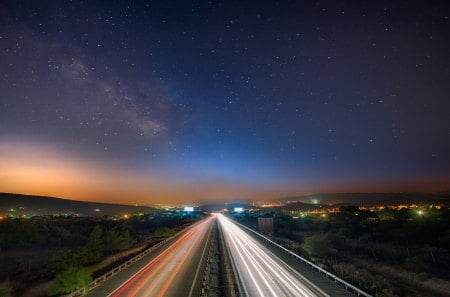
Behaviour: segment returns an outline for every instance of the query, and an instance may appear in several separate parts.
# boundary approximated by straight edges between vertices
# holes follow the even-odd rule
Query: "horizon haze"
[[[382,1],[373,3],[327,1],[323,2],[245,3],[218,2],[192,3],[100,2],[0,1],[0,192],[63,197],[80,200],[135,204],[179,204],[204,200],[223,201],[230,199],[257,200],[316,193],[353,192],[438,192],[450,189],[450,58],[450,10],[445,1],[435,3]]]

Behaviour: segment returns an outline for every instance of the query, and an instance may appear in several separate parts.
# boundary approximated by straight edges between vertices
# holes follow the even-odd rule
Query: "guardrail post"
[[[350,288],[359,295],[362,295],[366,297],[371,297],[373,296],[349,283],[346,281],[331,273],[322,268],[308,260],[298,255],[284,247],[271,240],[265,236],[254,230],[244,225],[233,220],[234,223],[246,229],[264,239],[273,245],[274,245],[282,250],[295,257],[301,261],[305,264],[310,266],[316,269],[320,272],[323,272],[327,278],[329,276],[335,279],[335,283],[339,283],[344,286],[347,291]]]
[[[122,271],[121,267],[125,268],[129,265],[122,266],[129,262],[130,264],[133,263],[129,261],[133,260],[136,261],[149,253],[154,250],[161,245],[166,243],[174,238],[178,236],[188,228],[190,228],[196,224],[196,223],[178,232],[172,236],[162,241],[143,251],[129,260],[124,264],[122,264],[105,273],[94,280],[84,289],[82,289],[83,291],[78,290],[63,296],[66,297],[73,297],[80,293],[84,294],[88,292],[100,283],[104,281],[108,278],[112,276],[117,272]]]

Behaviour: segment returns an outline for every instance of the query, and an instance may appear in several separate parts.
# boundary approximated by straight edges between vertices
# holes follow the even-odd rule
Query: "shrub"
[[[58,274],[55,278],[52,285],[49,290],[49,295],[52,296],[70,293],[77,290],[82,288],[86,288],[92,280],[90,274],[84,269],[72,267]]]
[[[331,255],[337,252],[334,248],[331,240],[327,234],[315,234],[313,235],[305,238],[304,240],[303,249],[309,254],[313,256],[320,256]]]

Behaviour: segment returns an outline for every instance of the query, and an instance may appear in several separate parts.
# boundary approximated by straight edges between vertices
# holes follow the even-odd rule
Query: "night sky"
[[[265,2],[223,1],[196,2],[180,1],[141,2],[131,1],[15,1],[0,1],[0,191],[57,196],[76,199],[131,203],[172,203],[203,200],[260,199],[318,192],[371,191],[440,191],[450,189],[450,9],[447,1],[364,1]]]

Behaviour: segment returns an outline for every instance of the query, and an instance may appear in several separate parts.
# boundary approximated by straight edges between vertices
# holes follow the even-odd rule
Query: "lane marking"
[[[142,273],[147,269],[154,265],[156,261],[171,250],[172,249],[186,237],[191,233],[194,228],[195,227],[199,225],[202,221],[200,221],[196,223],[188,227],[188,228],[183,235],[174,242],[172,243],[163,251],[148,263],[145,265],[138,271],[129,278],[110,293],[105,297],[110,297],[112,296],[120,290],[121,291],[125,290],[127,287],[131,285],[130,282],[132,279],[138,276],[138,274]]]
[[[264,295],[258,289],[258,285],[247,265],[247,257],[250,261],[252,270],[266,286],[271,295],[276,296],[279,294],[287,296],[310,296],[318,293],[324,296],[330,296],[322,290],[265,247],[253,238],[236,224],[222,215],[218,215],[218,220],[223,228],[224,234],[232,248],[237,255],[240,261],[234,260],[235,265],[239,267],[243,264],[247,271],[254,285],[261,295]],[[275,293],[272,289],[270,283],[277,285],[279,292]]]
[[[198,265],[194,278],[188,297],[191,297],[193,293],[194,287],[199,273],[200,267],[200,265]],[[206,240],[206,243],[208,242],[211,234],[212,226],[211,224],[210,226],[208,236]],[[206,250],[207,244],[206,244],[205,244],[200,260],[202,260],[204,256],[204,254]]]
[[[187,253],[186,252],[182,260],[176,268],[175,272],[171,274],[167,281],[166,282],[166,286],[162,288],[157,296],[160,297],[162,297],[164,294],[168,289],[173,280],[180,270],[187,258],[190,254],[194,247],[194,245],[191,245]],[[212,219],[213,218],[209,218],[204,224],[210,224],[210,222]],[[200,236],[199,234],[198,238]]]

